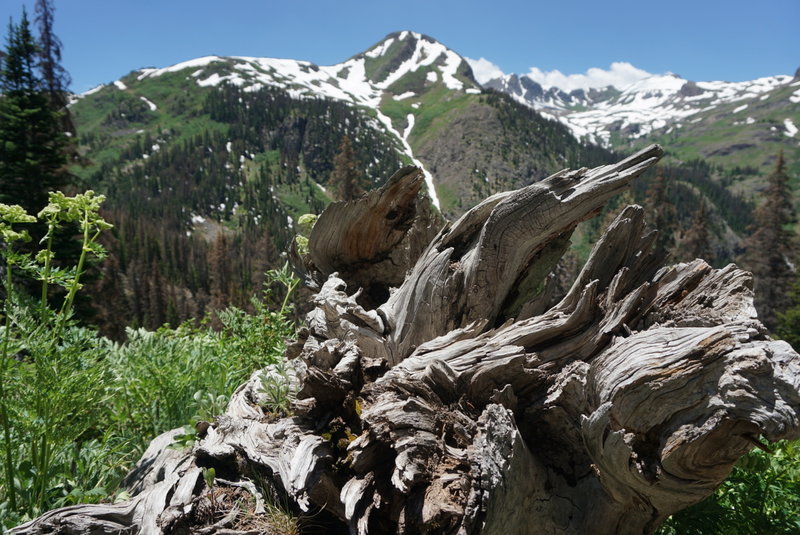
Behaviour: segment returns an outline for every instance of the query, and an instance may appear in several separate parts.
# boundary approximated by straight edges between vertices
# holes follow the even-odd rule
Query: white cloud
[[[477,59],[477,60],[469,58],[464,58],[469,64],[472,69],[475,80],[479,83],[482,84],[492,79],[504,76],[505,73],[496,65],[484,58]]]
[[[572,74],[566,75],[557,70],[544,72],[533,66],[527,76],[547,88],[555,86],[568,92],[577,89],[599,88],[611,85],[619,89],[623,89],[636,82],[654,75],[646,71],[639,69],[627,62],[615,62],[611,64],[609,71],[598,68],[589,68],[585,74]]]

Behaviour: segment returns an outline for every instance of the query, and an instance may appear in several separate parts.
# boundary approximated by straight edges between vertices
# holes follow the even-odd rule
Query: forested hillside
[[[265,88],[247,93],[230,84],[210,90],[195,87],[194,107],[185,98],[163,99],[158,111],[152,110],[141,100],[112,87],[97,97],[97,104],[73,106],[76,120],[82,130],[81,146],[96,164],[82,171],[86,184],[107,194],[108,217],[116,226],[102,292],[116,292],[115,306],[100,320],[111,327],[129,323],[154,328],[167,322],[173,325],[234,303],[242,306],[261,285],[264,271],[286,261],[282,256],[294,235],[293,222],[304,213],[319,213],[331,199],[325,188],[334,166],[334,159],[345,135],[351,140],[364,188],[381,182],[404,163],[389,137],[369,126],[372,120],[364,111],[327,99],[294,99],[281,89]]]
[[[613,156],[611,152],[598,146],[581,143],[573,137],[565,126],[554,120],[545,118],[535,111],[516,102],[506,95],[491,90],[479,95],[466,95],[456,104],[451,101],[450,106],[430,119],[430,127],[413,129],[409,138],[410,145],[429,171],[434,175],[444,214],[451,218],[460,215],[489,195],[538,181],[563,168],[583,165],[588,166],[611,162]]]
[[[247,297],[260,286],[265,268],[278,266],[294,235],[293,222],[304,213],[318,213],[336,194],[329,181],[344,137],[350,139],[362,189],[377,185],[410,159],[399,149],[400,141],[382,128],[373,110],[326,98],[297,98],[282,88],[266,87],[246,91],[230,83],[203,89],[178,72],[139,82],[136,73],[79,100],[71,108],[80,132],[80,147],[92,165],[78,170],[87,186],[106,193],[108,217],[116,226],[109,247],[111,253],[99,291],[112,297],[115,307],[100,307],[97,321],[111,334],[127,322],[151,328],[201,317],[228,304],[245,304]],[[436,188],[447,216],[459,215],[487,194],[534,182],[563,167],[580,161],[595,163],[609,160],[608,151],[579,144],[564,127],[498,94],[462,94],[459,98],[438,94],[447,103],[432,102],[413,130],[408,142],[437,179]]]

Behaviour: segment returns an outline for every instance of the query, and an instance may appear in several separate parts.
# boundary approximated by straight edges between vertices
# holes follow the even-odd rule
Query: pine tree
[[[122,343],[126,338],[125,326],[130,324],[131,313],[125,293],[125,283],[124,278],[117,255],[111,254],[100,266],[101,277],[88,287],[87,291],[94,295],[103,296],[93,303],[96,313],[94,321],[101,335]]]
[[[359,165],[355,157],[351,141],[348,135],[344,135],[337,154],[334,159],[334,167],[329,180],[329,184],[333,189],[338,200],[348,201],[356,198],[363,194],[364,190],[361,185],[363,173],[359,170]]]
[[[27,14],[24,9],[19,25],[9,24],[6,51],[0,71],[0,157],[0,202],[22,205],[29,212],[36,213],[47,204],[49,191],[62,189],[72,178],[66,167],[67,161],[65,149],[69,141],[63,130],[59,112],[53,110],[41,79],[37,74],[36,67],[39,50],[30,30]]]
[[[210,251],[208,260],[210,281],[209,282],[211,297],[209,307],[216,311],[224,309],[230,301],[230,296],[232,292],[232,268],[230,259],[231,255],[229,243],[224,231],[222,231],[217,236],[213,243]],[[221,324],[216,314],[212,319],[212,326],[219,328]]]
[[[71,82],[70,76],[61,64],[61,41],[55,34],[53,29],[55,9],[51,0],[37,0],[35,6],[35,18],[39,32],[39,51],[38,66],[42,79],[43,87],[48,96],[52,110],[60,114],[62,130],[71,134],[75,135],[75,127],[67,108],[68,102],[68,87]]]
[[[791,305],[790,291],[795,278],[795,263],[797,256],[797,249],[794,232],[790,228],[797,218],[792,198],[783,152],[780,151],[775,169],[768,177],[768,184],[763,201],[755,211],[751,234],[745,241],[745,254],[739,259],[743,266],[753,272],[755,292],[755,306],[763,323],[772,331],[777,327],[777,314],[786,311]]]
[[[662,167],[658,166],[655,171],[655,175],[651,182],[646,194],[646,216],[652,226],[658,230],[658,235],[656,241],[656,249],[663,254],[673,249],[676,214],[676,210],[668,196],[668,185],[666,176]]]
[[[701,258],[709,262],[713,262],[714,253],[713,252],[705,203],[705,198],[702,198],[698,209],[693,215],[691,227],[687,231],[683,238],[681,246],[682,256],[687,260],[692,260],[696,258]]]
[[[156,261],[153,261],[150,266],[150,271],[147,278],[148,282],[148,303],[149,307],[147,312],[145,326],[150,329],[154,330],[162,326],[166,322],[167,300],[165,293],[164,282],[163,277]]]

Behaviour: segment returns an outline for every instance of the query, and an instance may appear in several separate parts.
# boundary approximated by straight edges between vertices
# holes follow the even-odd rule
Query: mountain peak
[[[418,77],[425,75],[430,82],[439,77],[449,89],[461,89],[478,86],[473,76],[471,67],[464,58],[435,39],[427,35],[407,30],[390,33],[385,38],[362,53],[355,56],[354,60],[364,59],[367,77],[370,81],[385,89],[389,88],[397,82],[413,73]]]
[[[445,48],[440,42],[430,36],[409,30],[403,30],[390,33],[380,41],[362,53],[355,56],[356,58],[365,56],[374,58],[376,57],[385,56],[395,43],[403,43],[407,46],[409,45],[414,46],[417,42],[421,41],[431,45],[440,45]]]

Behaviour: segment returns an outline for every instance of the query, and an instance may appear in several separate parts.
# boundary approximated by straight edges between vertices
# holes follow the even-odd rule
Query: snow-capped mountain
[[[555,86],[546,87],[527,75],[510,74],[484,81],[483,86],[501,91],[546,115],[556,118],[568,126],[576,137],[610,147],[630,140],[649,136],[658,131],[666,133],[703,120],[711,113],[722,110],[738,115],[750,107],[755,107],[769,99],[777,92],[788,87],[794,88],[786,104],[800,103],[800,78],[784,75],[768,77],[742,82],[691,82],[671,73],[661,75],[649,75],[627,85],[616,87],[612,85],[567,91]],[[788,115],[784,120],[792,123],[785,128],[787,135],[792,136],[794,122]],[[740,117],[742,124],[757,120],[744,114]]]
[[[284,88],[296,97],[324,97],[377,107],[385,92],[396,93],[395,83],[410,74],[424,71],[427,82],[434,83],[440,79],[448,89],[459,90],[470,88],[479,91],[466,62],[457,54],[431,38],[414,32],[405,31],[392,34],[369,50],[336,65],[320,66],[300,60],[250,57],[229,57],[207,56],[159,69],[149,68],[138,71],[137,80],[156,77],[169,73],[192,69],[191,75],[199,86],[206,87],[229,83],[254,91],[266,85]],[[409,92],[403,92],[403,99],[413,95]]]
[[[253,92],[264,86],[281,87],[296,97],[323,97],[376,107],[385,93],[400,95],[398,99],[412,97],[412,92],[397,93],[402,89],[397,83],[409,75],[421,73],[429,85],[441,81],[448,89],[480,92],[479,86],[472,77],[471,70],[465,59],[430,37],[410,31],[392,33],[368,50],[338,64],[327,66],[320,66],[307,61],[259,57],[239,57],[205,56],[162,68],[144,68],[131,73],[138,81],[187,70],[198,86],[209,87],[229,83]],[[101,84],[76,98],[92,94],[106,86]],[[122,79],[112,83],[121,90],[128,88]]]
[[[323,66],[300,60],[267,58],[207,56],[159,69],[142,69],[113,84],[122,88],[132,76],[137,81],[155,79],[168,73],[181,73],[201,87],[214,87],[227,82],[253,92],[264,86],[277,87],[298,98],[328,98],[375,110],[377,125],[394,135],[405,154],[418,165],[422,165],[413,152],[410,143],[420,106],[431,105],[423,97],[436,87],[463,94],[479,94],[483,88],[498,90],[547,117],[562,122],[577,139],[610,148],[628,147],[651,140],[667,141],[662,137],[677,132],[682,140],[696,145],[712,126],[748,127],[747,137],[762,141],[783,136],[800,141],[797,131],[800,109],[800,77],[781,75],[742,82],[693,82],[674,74],[651,74],[624,63],[614,63],[611,71],[589,69],[592,76],[578,75],[553,77],[536,69],[525,75],[504,74],[488,61],[467,59],[432,38],[415,32],[404,31],[391,34],[367,50],[339,64]],[[697,151],[699,157],[730,154],[730,148],[715,146]],[[390,112],[391,103],[401,101],[414,107],[399,116]],[[739,139],[735,145],[739,148],[755,144]],[[753,155],[745,154],[739,159],[745,161]],[[584,79],[578,84],[573,83],[576,76]],[[151,109],[159,104],[148,99]],[[764,165],[764,157],[753,165]],[[429,189],[434,189],[429,175]]]
[[[428,192],[434,205],[449,215],[458,215],[487,194],[536,181],[559,169],[580,162],[605,162],[604,152],[596,152],[578,142],[564,126],[545,119],[504,96],[488,95],[475,79],[469,63],[462,56],[428,36],[409,31],[392,33],[380,42],[336,65],[321,66],[305,61],[289,59],[206,56],[167,67],[138,69],[116,81],[77,96],[72,109],[91,134],[85,151],[97,154],[99,164],[117,166],[116,153],[152,159],[157,147],[160,155],[169,144],[185,141],[190,132],[206,130],[211,119],[214,131],[228,131],[218,123],[233,120],[230,111],[217,118],[213,113],[224,99],[238,93],[240,123],[248,122],[249,106],[256,105],[283,110],[299,106],[304,110],[275,123],[276,112],[267,113],[270,130],[253,135],[268,138],[272,148],[255,146],[239,151],[239,162],[229,162],[230,170],[248,170],[248,161],[263,160],[274,166],[276,156],[261,153],[276,149],[277,140],[284,143],[297,172],[324,189],[332,158],[345,131],[355,144],[371,181],[385,180],[383,165],[395,160],[420,166],[426,173]],[[225,140],[227,153],[236,153],[238,130]],[[316,116],[295,120],[298,115],[311,113],[317,101]],[[310,136],[303,122],[311,120],[316,130]],[[236,198],[221,199],[227,207],[235,205]],[[165,134],[164,123],[178,126]],[[396,153],[394,158],[387,157],[386,149]],[[350,108],[345,118],[342,106]],[[545,146],[549,150],[529,150]],[[288,165],[285,158],[277,163]]]
[[[155,79],[169,73],[186,73],[199,87],[214,87],[228,82],[250,93],[266,86],[281,88],[295,98],[329,98],[376,110],[379,125],[396,136],[405,154],[418,166],[425,167],[414,155],[407,141],[414,126],[414,114],[407,114],[404,121],[394,120],[381,111],[381,101],[388,98],[398,101],[415,99],[433,87],[442,85],[449,90],[472,94],[479,94],[482,90],[472,76],[470,67],[464,58],[432,38],[415,32],[403,31],[391,34],[368,50],[336,65],[320,66],[306,61],[270,58],[206,56],[163,68],[145,68],[128,75],[139,82]],[[428,187],[435,206],[439,207],[431,175],[426,172]],[[112,84],[120,90],[128,89],[124,78]],[[151,110],[157,108],[157,103],[145,100]]]
[[[380,42],[336,65],[321,66],[302,60],[249,57],[206,56],[167,67],[138,69],[121,79],[81,95],[78,99],[126,100],[103,120],[114,125],[124,116],[131,127],[107,133],[112,136],[148,131],[144,123],[182,111],[174,91],[179,88],[185,98],[198,99],[199,95],[232,86],[253,96],[267,87],[295,99],[325,99],[351,105],[369,126],[366,136],[385,136],[404,162],[417,164],[426,171],[427,189],[435,205],[452,214],[489,192],[506,185],[529,183],[564,166],[582,152],[571,145],[595,144],[605,148],[629,150],[640,144],[661,141],[676,160],[704,159],[722,166],[767,170],[779,150],[786,150],[789,161],[799,160],[800,77],[776,76],[745,82],[692,82],[673,74],[654,75],[625,63],[614,63],[610,71],[591,69],[584,75],[557,76],[534,69],[527,75],[507,75],[487,61],[466,59],[436,40],[416,32],[404,31],[390,34]],[[537,118],[505,105],[486,89],[496,90],[537,113]],[[530,125],[543,117],[559,127],[541,122],[534,130]],[[378,165],[373,154],[370,166]]]

